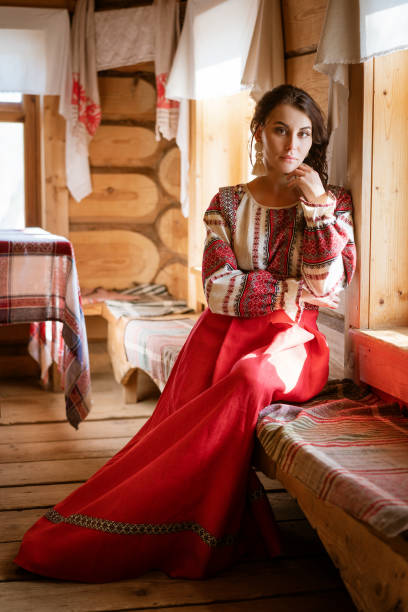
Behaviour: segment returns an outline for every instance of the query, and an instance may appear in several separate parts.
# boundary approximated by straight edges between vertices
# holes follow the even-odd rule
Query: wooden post
[[[352,191],[354,210],[355,237],[357,249],[357,267],[355,276],[346,294],[345,325],[345,375],[358,378],[358,372],[354,371],[356,366],[348,332],[349,328],[365,328],[369,327],[370,267],[371,204],[372,143],[373,71],[373,62],[371,60],[363,64],[354,64],[350,66],[349,129],[349,153],[348,166],[349,186]]]
[[[26,226],[41,226],[42,219],[41,210],[41,153],[40,130],[40,121],[39,100],[38,96],[32,95],[27,95],[23,96],[24,117],[24,158],[26,205],[25,217],[26,221]]]
[[[43,228],[53,233],[67,237],[69,233],[68,212],[68,190],[66,185],[65,164],[65,121],[58,112],[59,96],[44,96],[43,105],[43,124],[42,128],[44,192],[43,207]]]

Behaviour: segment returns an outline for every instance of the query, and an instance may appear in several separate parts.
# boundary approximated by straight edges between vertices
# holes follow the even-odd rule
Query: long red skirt
[[[135,577],[149,570],[162,570],[172,577],[201,578],[215,573],[244,557],[262,554],[273,556],[279,553],[278,535],[268,503],[251,467],[255,427],[260,409],[276,401],[306,401],[319,392],[326,382],[328,374],[328,348],[324,337],[316,328],[316,312],[305,311],[299,324],[294,324],[282,310],[253,320],[213,314],[207,309],[195,325],[179,356],[153,415],[133,439],[86,482],[51,510],[27,531],[15,562],[27,570],[54,578],[92,582],[103,582]]]

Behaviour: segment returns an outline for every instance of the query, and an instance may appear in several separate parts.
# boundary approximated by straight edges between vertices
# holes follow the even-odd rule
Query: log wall
[[[177,297],[187,297],[187,222],[182,215],[179,200],[179,153],[174,141],[155,140],[155,107],[154,64],[149,63],[99,73],[99,86],[102,110],[102,122],[89,146],[93,193],[78,204],[72,197],[69,201],[69,218],[70,238],[74,245],[81,288],[87,290],[97,287],[122,289],[136,282],[165,282]]]

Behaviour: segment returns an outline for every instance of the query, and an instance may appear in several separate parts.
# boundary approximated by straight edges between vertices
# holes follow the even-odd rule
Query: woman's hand
[[[327,307],[332,309],[336,309],[340,302],[340,297],[336,294],[328,296],[322,297],[316,297],[304,286],[301,293],[300,299],[304,302],[320,307]]]
[[[314,202],[319,197],[326,193],[318,173],[312,168],[309,165],[302,163],[293,171],[287,175],[287,184],[289,188],[295,188],[304,196],[307,201]]]

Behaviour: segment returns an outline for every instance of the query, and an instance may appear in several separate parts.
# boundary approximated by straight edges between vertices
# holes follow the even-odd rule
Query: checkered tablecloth
[[[0,230],[0,324],[31,323],[29,352],[32,356],[40,362],[43,376],[52,361],[56,361],[61,373],[66,402],[66,411],[68,420],[75,428],[87,415],[90,408],[90,375],[88,349],[85,322],[81,306],[81,299],[74,256],[71,243],[64,237],[53,235],[39,228],[27,228],[23,230]]]

